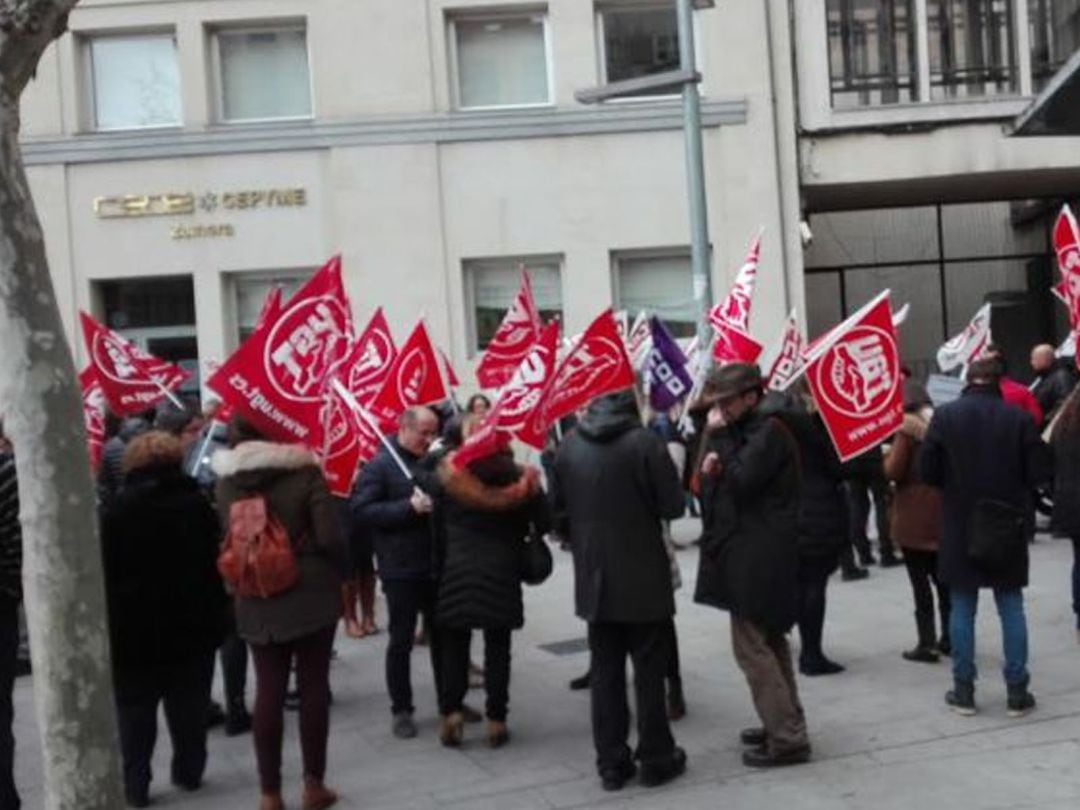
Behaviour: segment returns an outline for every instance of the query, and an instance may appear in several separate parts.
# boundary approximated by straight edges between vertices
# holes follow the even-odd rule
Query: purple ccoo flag
[[[653,409],[660,412],[666,411],[688,394],[693,384],[692,379],[687,369],[687,359],[675,340],[658,317],[654,316],[649,320],[652,333],[652,345],[647,364],[647,374],[650,402]]]

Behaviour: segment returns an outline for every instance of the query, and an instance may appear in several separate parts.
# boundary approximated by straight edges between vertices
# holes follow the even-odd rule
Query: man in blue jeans
[[[1043,443],[1029,414],[1004,402],[1000,390],[1002,366],[996,358],[972,362],[967,375],[968,386],[958,400],[936,410],[922,449],[921,474],[925,482],[942,490],[944,526],[939,549],[939,579],[950,588],[952,603],[950,621],[954,686],[946,695],[946,703],[959,714],[975,715],[974,682],[976,678],[974,629],[979,589],[992,587],[1002,627],[1008,715],[1020,717],[1035,708],[1035,699],[1029,690],[1027,631],[1022,590],[1028,582],[1027,512],[1031,505],[1029,494],[1051,478],[1050,449]]]

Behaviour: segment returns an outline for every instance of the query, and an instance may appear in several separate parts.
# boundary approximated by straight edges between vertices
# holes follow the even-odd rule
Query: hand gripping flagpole
[[[392,457],[401,471],[409,481],[415,481],[414,476],[405,463],[400,454],[378,426],[370,412],[359,403],[353,395],[338,379],[333,379],[331,384],[342,399],[367,425],[379,438],[383,445]]]

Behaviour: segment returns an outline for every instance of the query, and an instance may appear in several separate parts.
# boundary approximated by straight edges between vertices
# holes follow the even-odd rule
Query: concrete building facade
[[[70,31],[49,50],[24,101],[24,151],[65,321],[83,307],[160,355],[206,368],[229,353],[250,327],[270,284],[292,289],[332,254],[341,252],[358,322],[382,305],[400,335],[422,314],[459,369],[467,369],[512,296],[521,263],[531,269],[541,309],[562,314],[568,334],[578,331],[604,306],[655,311],[686,334],[694,321],[681,112],[677,97],[645,97],[588,107],[574,101],[574,90],[671,68],[678,53],[672,0],[85,0],[71,13]],[[1074,192],[1080,179],[1077,146],[1063,139],[1010,139],[1007,127],[1076,42],[1076,0],[722,0],[695,15],[702,89],[713,286],[722,295],[759,226],[766,229],[752,331],[768,343],[793,306],[816,332],[887,284],[915,305],[903,348],[917,363],[989,293],[1030,292],[1039,272],[1048,274],[1045,225],[1052,202]]]

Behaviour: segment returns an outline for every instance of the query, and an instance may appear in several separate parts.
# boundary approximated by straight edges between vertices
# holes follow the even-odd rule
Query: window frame
[[[297,290],[303,287],[319,268],[315,266],[300,266],[291,268],[268,270],[247,270],[231,271],[224,274],[226,285],[226,310],[228,317],[226,325],[226,345],[234,351],[245,339],[242,333],[243,326],[240,315],[240,288],[243,283],[268,283],[272,286],[282,287],[284,282],[299,282]],[[286,309],[292,296],[282,300]]]
[[[209,53],[211,62],[210,71],[214,123],[223,126],[242,126],[268,123],[309,122],[316,119],[316,102],[311,43],[306,19],[290,18],[278,20],[268,20],[260,22],[235,24],[225,23],[208,25],[206,30],[210,41]],[[228,118],[225,113],[223,62],[221,50],[221,35],[235,35],[284,32],[301,31],[304,35],[305,53],[307,64],[309,95],[309,112],[304,115],[276,116],[249,118]]]
[[[612,11],[643,10],[661,10],[670,3],[672,11],[676,12],[675,3],[664,0],[597,0],[594,6],[597,64],[597,73],[600,85],[609,84],[607,60],[606,27],[605,14]],[[662,93],[604,99],[603,104],[636,104],[663,101],[675,101],[682,98],[681,92]],[[701,45],[701,25],[694,24],[695,49],[698,55],[698,71],[704,77],[702,61],[705,50]],[[701,96],[706,96],[703,78],[698,86]]]
[[[482,355],[487,347],[480,347],[476,311],[476,269],[497,269],[517,273],[522,266],[527,272],[531,266],[555,265],[558,275],[559,303],[560,320],[564,320],[566,308],[564,290],[565,266],[565,254],[554,252],[549,253],[521,255],[517,254],[494,256],[466,257],[460,260],[463,285],[463,296],[465,311],[466,356],[472,360]]]
[[[542,109],[555,107],[556,102],[553,43],[549,9],[546,5],[494,10],[473,9],[455,11],[446,15],[447,51],[449,61],[450,95],[452,111],[466,113]],[[537,17],[541,18],[543,28],[547,101],[504,104],[464,106],[462,102],[460,60],[457,26],[460,22],[495,22]]]
[[[693,276],[692,251],[690,245],[670,245],[657,247],[622,249],[612,249],[609,253],[612,299],[612,305],[617,310],[625,309],[622,297],[622,289],[621,270],[624,261],[644,260],[685,259],[688,264],[688,270],[691,283],[691,290],[693,290]],[[696,325],[699,316],[694,312],[689,322]],[[632,320],[638,313],[627,310]],[[654,311],[646,310],[646,314],[650,316],[658,314]]]
[[[95,31],[81,31],[76,33],[81,67],[84,80],[81,84],[81,96],[83,108],[83,125],[88,132],[111,133],[180,130],[185,124],[183,77],[180,63],[179,44],[177,29],[172,26]],[[93,49],[94,41],[116,40],[158,39],[166,37],[171,39],[177,70],[178,85],[179,117],[175,122],[160,124],[132,125],[116,127],[105,127],[100,125],[98,119],[98,99],[95,64]]]

